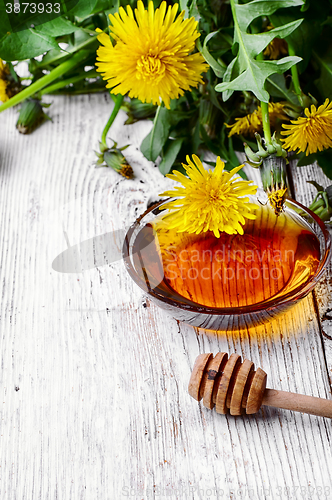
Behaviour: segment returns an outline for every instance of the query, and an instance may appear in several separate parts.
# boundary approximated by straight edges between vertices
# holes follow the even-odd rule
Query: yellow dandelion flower
[[[271,60],[277,60],[280,56],[287,55],[288,55],[288,46],[286,41],[282,39],[276,37],[270,42],[264,51],[264,55],[270,59]]]
[[[270,204],[274,210],[275,214],[278,216],[282,212],[287,195],[287,191],[288,191],[287,187],[273,191],[269,193],[268,192],[268,197]]]
[[[255,132],[260,132],[262,129],[262,119],[260,109],[260,107],[252,113],[249,114],[244,117],[235,118],[235,123],[230,125],[225,123],[226,127],[231,129],[228,135],[228,137],[235,135],[254,136]]]
[[[270,122],[272,127],[275,127],[278,120],[283,121],[289,121],[289,118],[285,112],[285,107],[283,103],[279,102],[277,103],[269,103],[268,106]],[[261,114],[261,109],[260,112]]]
[[[2,61],[4,60],[0,59],[0,75],[2,76],[3,73],[7,73],[7,69],[6,64]]]
[[[109,16],[112,24],[110,28],[110,35],[115,42],[114,46],[109,36],[102,32],[98,37],[101,45],[97,51],[97,71],[101,72],[104,79],[108,81],[107,88],[112,88],[112,93],[124,95],[129,92],[129,97],[135,97],[142,101],[159,105],[162,99],[168,109],[170,105],[170,99],[178,98],[187,90],[203,82],[201,74],[207,71],[208,67],[200,53],[191,54],[195,48],[195,41],[200,35],[197,30],[197,22],[194,18],[184,19],[184,10],[176,18],[178,3],[168,7],[165,1],[154,11],[153,1],[150,1],[146,11],[142,1],[138,1],[134,16],[131,6],[127,6],[127,13],[121,6],[118,13]]]
[[[332,146],[332,103],[327,98],[324,103],[316,109],[316,106],[312,105],[310,109],[306,108],[304,111],[305,117],[301,117],[291,121],[291,124],[283,124],[283,126],[286,130],[281,132],[281,134],[287,136],[286,138],[281,140],[284,142],[283,148],[293,151],[298,150],[298,152],[306,152],[306,156],[323,150]]]
[[[199,158],[193,154],[193,161],[187,156],[188,165],[183,164],[188,177],[177,171],[166,176],[181,183],[183,187],[177,187],[173,190],[166,191],[160,196],[169,196],[178,198],[165,204],[165,206],[169,211],[162,219],[168,224],[169,229],[175,229],[179,232],[183,232],[199,234],[208,231],[212,231],[216,237],[220,238],[220,231],[229,234],[243,234],[243,225],[246,219],[256,219],[255,215],[251,213],[256,208],[255,204],[249,202],[248,195],[256,194],[257,186],[250,185],[252,181],[244,181],[239,176],[232,178],[244,165],[237,167],[228,172],[224,170],[224,162],[218,157],[214,171],[205,170]]]
[[[278,59],[280,56],[284,55],[288,55],[288,46],[287,42],[283,39],[276,37],[270,42],[264,51],[264,56],[268,57],[269,59],[274,60]],[[267,27],[267,31],[274,29],[274,25],[270,25],[268,26]]]
[[[7,101],[16,94],[20,91],[20,82],[14,79],[10,73],[9,66],[0,58],[0,101],[5,102]]]
[[[260,133],[263,128],[263,124],[261,107],[259,105],[256,111],[244,117],[239,118],[235,118],[235,123],[230,125],[229,124],[225,124],[227,128],[231,129],[228,135],[230,137],[235,134],[238,135],[251,136],[253,137],[256,132]],[[272,127],[275,127],[277,120],[289,120],[284,110],[284,105],[281,103],[269,103],[268,106],[270,121]]]
[[[7,82],[0,77],[0,100],[1,102],[5,102],[10,99],[9,98],[6,91],[7,87]]]
[[[0,58],[0,100],[1,102],[5,102],[10,99],[8,93],[7,89],[8,85],[7,78],[8,70],[6,64]]]

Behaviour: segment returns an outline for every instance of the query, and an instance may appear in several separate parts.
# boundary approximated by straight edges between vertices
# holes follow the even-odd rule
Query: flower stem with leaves
[[[42,89],[53,82],[61,76],[67,72],[74,68],[78,65],[86,58],[91,54],[88,50],[84,50],[76,53],[68,60],[62,63],[51,71],[49,74],[47,74],[28,86],[20,92],[1,105],[0,106],[0,113],[11,107],[16,105],[28,98],[38,93]]]
[[[109,119],[103,130],[101,138],[101,142],[107,149],[106,138],[107,134],[115,119],[122,104],[124,97],[123,95],[119,94],[118,94],[115,101],[114,107],[111,114]]]

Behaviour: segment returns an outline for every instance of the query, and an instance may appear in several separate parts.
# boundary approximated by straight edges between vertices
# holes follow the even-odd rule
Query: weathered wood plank
[[[232,498],[286,498],[285,488],[299,488],[292,498],[310,498],[310,488],[331,487],[330,420],[266,408],[251,417],[224,417],[204,408],[187,395],[187,386],[195,358],[200,352],[235,351],[252,360],[268,373],[268,386],[323,397],[329,397],[329,386],[317,318],[311,296],[301,302],[288,314],[268,324],[249,331],[218,333],[199,330],[178,323],[146,299],[127,274],[121,261],[70,275],[52,270],[52,260],[69,246],[131,223],[168,184],[153,165],[145,160],[137,148],[151,124],[123,127],[124,115],[120,115],[110,135],[121,145],[133,143],[126,153],[135,170],[136,180],[127,181],[108,169],[93,169],[94,154],[101,131],[110,111],[110,98],[96,95],[74,98],[53,98],[53,124],[48,123],[29,137],[19,136],[14,128],[16,113],[12,110],[3,115],[0,124],[1,281],[2,287],[0,349],[1,357],[1,385],[3,389],[0,460],[0,485],[1,499],[51,499],[166,498]]]
[[[322,280],[317,285],[314,292],[315,302],[319,314],[322,338],[330,381],[332,387],[332,296],[332,263],[330,263],[326,273]],[[314,180],[319,184],[326,187],[332,184],[332,181],[326,177],[320,167],[316,164],[303,167],[297,167],[295,161],[290,168],[293,181],[294,191],[295,198],[306,206],[310,205],[317,193],[316,188],[306,181]]]

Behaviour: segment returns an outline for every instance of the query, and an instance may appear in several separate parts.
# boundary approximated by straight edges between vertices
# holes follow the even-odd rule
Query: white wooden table
[[[208,410],[188,396],[187,385],[195,358],[201,352],[234,351],[252,360],[267,372],[269,387],[327,398],[331,398],[332,352],[332,271],[315,291],[287,314],[270,324],[236,334],[207,332],[178,323],[146,299],[127,274],[122,261],[77,273],[60,273],[51,268],[53,260],[69,246],[129,225],[171,183],[162,177],[157,168],[142,156],[138,146],[151,126],[150,122],[124,127],[125,115],[120,113],[110,134],[120,145],[131,144],[126,153],[135,173],[135,180],[126,180],[107,168],[95,169],[93,165],[99,138],[112,106],[109,95],[48,98],[53,123],[47,123],[30,136],[21,136],[14,128],[18,112],[12,109],[0,115],[0,158],[1,330],[0,341],[2,402],[0,444],[0,498],[7,500],[117,500],[123,498],[237,499],[332,498],[331,420],[265,407],[256,415],[244,417],[222,416]],[[306,183],[312,168],[292,169],[296,199],[305,203],[311,200],[314,189]]]

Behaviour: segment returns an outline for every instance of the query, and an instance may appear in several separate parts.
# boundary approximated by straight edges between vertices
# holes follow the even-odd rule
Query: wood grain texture
[[[121,261],[79,273],[58,273],[51,268],[54,258],[67,247],[132,223],[170,182],[162,178],[155,166],[144,159],[138,148],[151,123],[123,127],[125,116],[120,114],[109,135],[121,145],[131,143],[125,154],[135,170],[135,179],[127,181],[108,169],[94,169],[94,150],[110,111],[111,101],[105,94],[72,98],[54,98],[50,113],[54,123],[47,123],[31,136],[20,136],[14,127],[18,112],[11,110],[0,116],[1,281],[2,289],[0,338],[2,403],[0,460],[0,497],[9,500],[97,500],[163,498],[288,498],[286,486],[295,498],[309,498],[310,488],[331,488],[331,420],[268,408],[255,415],[244,417],[223,416],[204,408],[187,394],[188,382],[195,358],[202,352],[235,352],[250,359],[267,372],[269,387],[323,397],[331,397],[319,324],[311,296],[299,303],[290,313],[256,329],[221,334],[200,330],[178,323],[148,301],[128,276]]]
[[[323,278],[316,287],[314,293],[315,305],[320,318],[321,336],[324,347],[327,368],[330,380],[330,384],[332,388],[332,264],[331,262]],[[294,198],[309,207],[317,192],[316,188],[307,181],[314,180],[319,184],[324,187],[331,185],[332,181],[326,177],[320,167],[316,164],[311,165],[304,167],[298,167],[294,161],[290,166],[290,172],[294,193]]]

